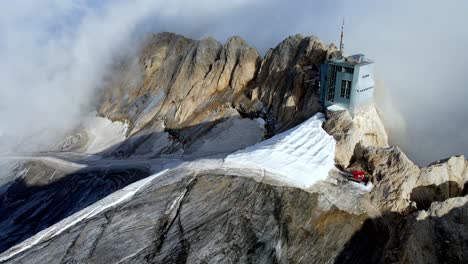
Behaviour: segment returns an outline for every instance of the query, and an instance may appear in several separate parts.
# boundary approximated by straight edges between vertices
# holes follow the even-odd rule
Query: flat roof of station
[[[353,67],[357,65],[362,66],[362,65],[366,65],[374,63],[373,61],[366,59],[365,58],[363,54],[358,54],[350,56],[349,56],[345,58],[337,58],[329,60],[329,64],[340,66],[349,66]]]

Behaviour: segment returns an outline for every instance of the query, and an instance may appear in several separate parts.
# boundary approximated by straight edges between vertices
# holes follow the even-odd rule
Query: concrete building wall
[[[373,99],[373,95],[375,83],[373,73],[374,64],[366,64],[364,65],[359,65],[355,67],[352,86],[350,101],[349,105],[349,109],[352,110],[361,105],[371,102]]]
[[[333,105],[348,109],[352,111],[359,106],[372,101],[375,82],[373,76],[373,63],[366,62],[358,64],[354,64],[340,61],[341,62],[333,62],[321,65],[320,100],[324,105],[326,107]],[[350,95],[348,99],[344,93],[343,97],[341,92],[343,80],[350,81],[351,85]],[[333,89],[334,86],[334,92],[333,101],[328,101],[329,89]],[[353,68],[354,69],[350,72],[341,67]],[[337,67],[340,69],[333,73],[333,69]]]

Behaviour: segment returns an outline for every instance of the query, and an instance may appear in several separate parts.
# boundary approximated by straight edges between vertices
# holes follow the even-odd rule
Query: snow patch
[[[98,153],[108,149],[114,146],[126,139],[126,133],[128,129],[128,124],[118,121],[112,121],[106,118],[100,117],[94,117],[85,121],[84,126],[87,134],[89,138],[87,145],[85,147],[84,152],[89,153]]]
[[[294,186],[302,188],[308,188],[318,181],[327,179],[329,172],[334,166],[335,140],[322,129],[322,125],[325,120],[324,114],[318,113],[298,126],[262,142],[227,156],[225,160],[225,165],[229,167],[240,168],[260,169],[275,174],[279,175],[277,180],[286,182]]]
[[[191,148],[185,150],[185,154],[196,156],[205,156],[223,153],[231,153],[255,144],[261,141],[265,132],[264,124],[264,120],[260,118],[255,119],[241,118],[236,112],[236,116],[231,117],[215,126],[205,135],[196,140],[190,147]]]
[[[366,186],[365,184],[350,181],[350,184],[355,188],[364,192],[368,193],[368,192],[372,191],[373,186],[372,182],[369,181]]]

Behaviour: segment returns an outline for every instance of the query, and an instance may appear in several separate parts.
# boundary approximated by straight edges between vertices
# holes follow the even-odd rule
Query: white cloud
[[[147,0],[103,2],[101,6],[91,6],[89,2],[81,1],[48,0],[44,1],[18,1],[10,3],[1,9],[0,48],[0,77],[2,81],[0,88],[0,134],[8,134],[8,143],[15,145],[19,141],[45,144],[56,137],[58,133],[76,125],[83,113],[91,109],[94,96],[105,70],[112,58],[130,44],[134,34],[143,23],[151,18],[179,13],[182,6],[195,7],[195,1],[187,1],[183,3],[171,1],[151,1]],[[210,7],[197,15],[218,10],[219,5],[215,5],[215,1],[196,1]],[[239,0],[222,6],[221,10],[242,4]],[[3,140],[0,150],[5,151],[11,147]]]
[[[210,35],[222,41],[233,35],[240,35],[263,53],[289,35],[300,33],[305,35],[316,34],[327,42],[338,41],[341,17],[346,16],[345,49],[350,52],[363,52],[376,60],[378,72],[386,86],[385,103],[398,111],[406,122],[405,130],[393,133],[393,138],[409,152],[411,156],[421,163],[459,153],[468,154],[467,124],[465,99],[468,95],[466,87],[468,75],[464,73],[467,56],[464,50],[468,43],[468,37],[464,32],[468,23],[464,13],[468,8],[468,2],[461,0],[447,2],[431,0],[427,1],[382,1],[360,0],[354,1],[336,0],[324,1],[236,0],[228,1],[200,0],[196,1],[106,0],[101,1],[81,0],[20,0],[2,4],[0,11],[0,77],[2,81],[0,88],[0,134],[8,132],[14,134],[14,138],[29,137],[47,129],[49,137],[53,137],[53,132],[75,125],[82,113],[90,109],[93,96],[111,58],[129,44],[140,33],[151,31],[173,31],[196,39]],[[394,118],[387,126],[393,126]],[[5,151],[5,144],[0,149]]]

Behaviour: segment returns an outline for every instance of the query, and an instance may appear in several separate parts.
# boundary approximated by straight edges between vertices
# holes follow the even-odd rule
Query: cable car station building
[[[373,92],[375,83],[373,77],[373,62],[365,59],[364,55],[359,54],[343,58],[337,58],[329,60],[326,64],[322,64],[320,70],[321,74],[320,87],[320,99],[325,108],[332,106],[336,106],[339,108],[347,109],[351,112],[353,112],[361,105],[372,102],[373,98]]]

